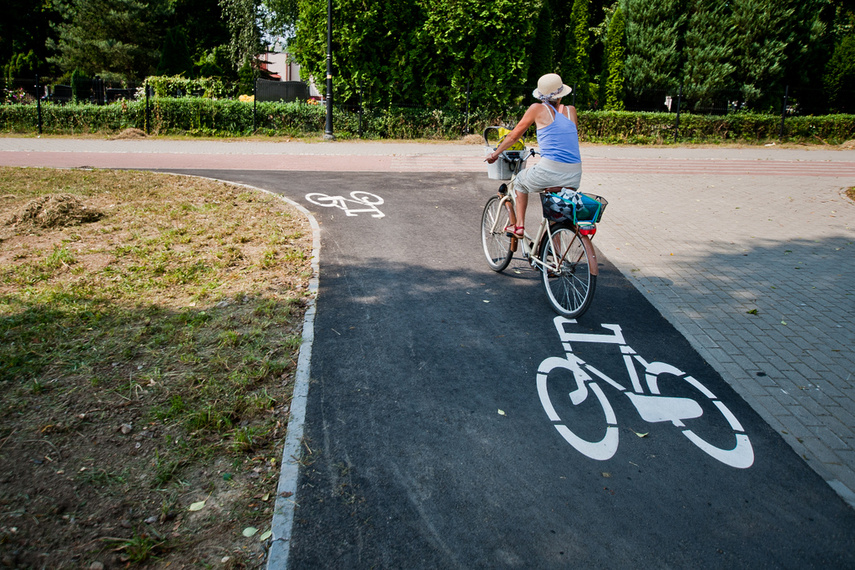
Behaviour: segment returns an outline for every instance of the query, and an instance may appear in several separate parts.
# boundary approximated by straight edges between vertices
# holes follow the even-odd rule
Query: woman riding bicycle
[[[578,189],[582,173],[578,136],[578,120],[575,107],[560,104],[562,97],[570,94],[572,89],[563,83],[558,74],[548,74],[541,77],[532,95],[542,102],[532,104],[515,127],[485,161],[491,164],[498,160],[502,152],[518,141],[532,124],[536,124],[538,145],[540,149],[541,159],[534,167],[520,171],[512,181],[513,187],[517,194],[515,218],[505,230],[520,239],[524,236],[525,215],[529,193],[542,191],[546,188],[557,186]]]

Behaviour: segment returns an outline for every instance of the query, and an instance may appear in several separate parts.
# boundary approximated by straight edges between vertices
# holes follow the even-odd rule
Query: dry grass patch
[[[87,568],[95,561],[110,567],[263,567],[268,540],[260,540],[270,525],[281,452],[311,268],[311,231],[304,217],[276,197],[219,182],[151,173],[0,168],[0,511],[0,563],[16,567]],[[249,526],[260,530],[251,537],[242,534]]]

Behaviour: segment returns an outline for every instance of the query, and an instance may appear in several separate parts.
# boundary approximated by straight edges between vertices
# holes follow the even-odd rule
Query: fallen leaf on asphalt
[[[242,533],[243,536],[248,538],[254,536],[258,531],[258,529],[254,527],[250,526],[250,527],[245,528]]]
[[[272,535],[272,530],[268,530],[259,537],[259,541],[263,542],[270,538]]]
[[[499,409],[498,412],[499,415],[506,416],[506,414],[503,410]]]
[[[200,501],[198,502],[192,503],[189,508],[189,510],[195,512],[195,511],[199,511],[205,507],[205,501]]]
[[[635,432],[633,429],[633,433],[640,438],[643,438],[648,436],[649,434],[649,432],[643,433]]]

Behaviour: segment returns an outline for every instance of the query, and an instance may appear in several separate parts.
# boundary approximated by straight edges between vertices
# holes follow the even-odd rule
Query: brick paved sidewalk
[[[855,211],[855,203],[842,193],[855,184],[855,151],[765,148],[584,147],[582,151],[585,172],[582,189],[605,196],[611,201],[595,242],[602,251],[752,406],[842,496],[855,507]],[[479,145],[393,143],[290,143],[162,140],[120,141],[58,139],[0,138],[0,165],[73,167],[78,166],[181,169],[186,168],[370,171],[484,171],[483,150]]]
[[[855,506],[855,233],[855,203],[843,195],[844,187],[855,184],[853,177],[827,178],[786,175],[638,175],[597,173],[585,176],[582,188],[600,193],[611,200],[596,241],[603,252],[775,430],[848,502]]]

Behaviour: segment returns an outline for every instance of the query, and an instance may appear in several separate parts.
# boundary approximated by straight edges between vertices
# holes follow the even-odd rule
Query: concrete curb
[[[287,568],[296,499],[296,495],[309,385],[312,348],[314,339],[314,323],[319,285],[319,264],[321,244],[319,223],[307,209],[288,198],[273,194],[292,205],[307,217],[313,229],[312,269],[313,275],[309,282],[310,301],[304,319],[302,339],[295,377],[295,382],[288,421],[288,429],[282,457],[280,475],[275,502],[271,529],[273,534],[266,567],[271,570]]]
[[[289,198],[261,188],[219,179],[210,179],[221,182],[269,194],[291,205],[307,218],[312,228],[313,240],[311,264],[312,276],[309,281],[309,302],[304,318],[302,333],[302,340],[294,380],[294,386],[288,420],[288,427],[282,455],[280,475],[274,505],[274,510],[271,526],[272,535],[266,567],[270,570],[281,570],[287,568],[295,507],[303,433],[305,423],[310,375],[312,349],[314,338],[314,321],[317,309],[316,305],[319,286],[319,266],[321,243],[320,226],[315,217],[305,208]]]

